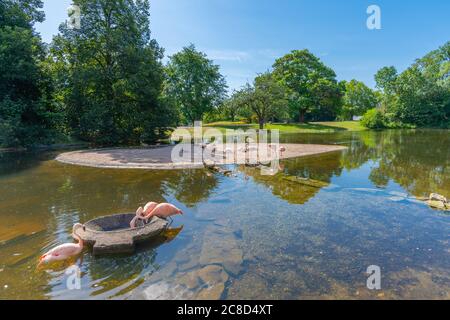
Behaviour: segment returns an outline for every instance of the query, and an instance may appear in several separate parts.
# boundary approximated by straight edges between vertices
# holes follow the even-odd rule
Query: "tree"
[[[50,78],[41,65],[45,55],[45,49],[40,38],[34,30],[34,23],[44,21],[44,13],[40,10],[43,6],[42,1],[38,0],[25,0],[21,1],[5,0],[0,3],[0,146],[28,146],[38,143],[49,143],[54,131],[54,121],[57,116],[51,101],[52,87]]]
[[[450,120],[450,42],[447,42],[444,46],[431,52],[424,57],[418,60],[411,66],[402,73],[398,75],[394,67],[386,67],[381,69],[375,76],[377,83],[377,87],[383,90],[382,107],[386,121],[390,127],[415,126],[449,126]]]
[[[196,50],[195,46],[191,44],[180,52],[170,57],[170,61],[166,69],[167,77],[167,94],[172,95],[178,108],[187,120],[191,123],[202,119],[205,113],[213,111],[224,100],[227,86],[224,77],[220,74],[219,67],[207,58],[205,54]]]
[[[70,30],[63,24],[60,28],[60,34],[54,38],[51,52],[58,85],[58,94],[66,107],[68,126],[78,138],[102,145],[150,143],[164,135],[168,127],[173,124],[174,112],[161,96],[164,73],[162,62],[163,52],[155,40],[151,39],[149,15],[149,2],[145,0],[134,1],[116,0],[74,0],[74,4],[81,7],[81,30]]]
[[[234,122],[239,114],[241,107],[239,103],[238,99],[235,99],[236,95],[236,91],[234,91],[231,97],[225,100],[220,107],[221,112],[226,119],[231,121]]]
[[[264,129],[265,124],[269,118],[275,116],[281,112],[286,103],[284,99],[284,91],[281,85],[276,81],[271,73],[267,72],[256,77],[254,84],[254,97],[253,102],[250,106],[253,111],[257,116],[260,129]]]
[[[354,116],[360,116],[364,115],[367,111],[371,109],[376,108],[378,101],[377,97],[374,91],[368,87],[362,82],[356,80],[352,80],[346,83],[345,88],[345,94],[343,100],[342,117],[347,120],[352,120]]]
[[[314,104],[310,111],[309,119],[316,121],[334,121],[337,117],[341,110],[342,104],[342,98],[344,90],[342,89],[341,84],[337,83],[336,81],[332,81],[328,79],[319,79],[312,87],[313,98]]]
[[[255,79],[253,86],[248,84],[234,94],[234,98],[242,110],[249,110],[257,118],[260,129],[264,129],[265,124],[269,118],[273,117],[282,112],[286,103],[284,99],[284,93],[283,89],[273,77],[271,73],[267,72],[260,75]]]
[[[337,87],[336,75],[332,69],[326,66],[315,56],[307,50],[295,50],[277,60],[273,66],[274,70],[274,76],[281,85],[285,87],[290,108],[298,114],[300,122],[305,122],[305,118],[306,114],[312,111],[316,104],[318,99],[317,92],[317,87],[322,87],[326,84]]]
[[[395,90],[395,82],[398,76],[397,71],[395,67],[391,66],[392,67],[384,67],[377,72],[375,76],[376,85],[378,89],[383,90],[385,94],[390,94],[394,92]]]

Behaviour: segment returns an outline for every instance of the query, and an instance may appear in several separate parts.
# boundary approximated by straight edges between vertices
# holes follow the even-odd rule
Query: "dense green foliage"
[[[59,35],[54,38],[51,51],[58,88],[59,98],[66,108],[67,124],[70,131],[80,139],[102,145],[125,144],[135,144],[141,142],[151,142],[164,135],[173,118],[169,104],[162,99],[161,94],[164,77],[162,61],[162,50],[150,36],[149,21],[149,1],[77,0],[73,2],[82,8],[82,26],[80,30],[71,30],[62,24]]]
[[[36,143],[45,143],[52,138],[54,123],[57,119],[57,114],[53,109],[51,101],[52,87],[50,78],[42,64],[45,54],[45,50],[40,38],[34,31],[34,23],[43,21],[45,15],[40,11],[43,3],[39,0],[26,0],[21,1],[3,0],[0,4],[0,146],[14,147],[19,146],[26,146]]]
[[[226,83],[224,77],[220,74],[219,67],[210,60],[201,52],[197,51],[194,45],[187,46],[180,52],[170,57],[170,61],[166,69],[167,77],[167,95],[171,97],[184,118],[192,124],[198,120],[202,120],[205,113],[210,112],[219,107],[220,103],[224,101],[226,90]]]
[[[378,101],[376,94],[373,90],[368,87],[362,82],[356,80],[352,80],[349,82],[345,82],[345,94],[343,98],[343,106],[341,112],[341,116],[343,120],[352,120],[354,116],[362,116],[369,110],[377,107]]]
[[[380,129],[385,128],[385,124],[383,115],[380,110],[373,108],[375,109],[368,110],[365,114],[361,121],[361,124],[365,127],[371,129]]]
[[[249,85],[246,86],[241,90],[235,94],[233,99],[230,99],[230,103],[235,104],[238,106],[241,113],[246,112],[255,115],[260,129],[263,129],[268,119],[279,116],[286,104],[283,88],[278,84],[271,73],[267,72],[256,77],[253,86]]]
[[[437,50],[431,52],[424,57],[418,60],[410,67],[399,75],[394,67],[387,67],[380,70],[376,75],[377,86],[383,93],[381,109],[389,127],[409,127],[413,126],[420,127],[430,126],[443,127],[449,126],[450,122],[450,41]]]
[[[337,111],[340,106],[341,96],[335,73],[332,69],[326,66],[315,56],[307,50],[295,50],[281,58],[277,59],[273,66],[274,70],[274,76],[285,89],[290,110],[291,116],[297,115],[300,122],[304,122],[309,114],[313,120],[327,120],[325,119],[318,119],[313,115],[328,116],[334,119],[337,114]]]

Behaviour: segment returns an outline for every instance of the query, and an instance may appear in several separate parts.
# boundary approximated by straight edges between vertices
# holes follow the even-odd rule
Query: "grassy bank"
[[[271,130],[278,130],[282,133],[326,133],[342,131],[358,131],[367,130],[357,121],[346,121],[342,122],[321,122],[303,123],[281,124],[267,124],[264,129]],[[204,129],[211,128],[218,129],[223,132],[227,129],[241,129],[245,130],[252,129],[257,129],[260,127],[256,124],[247,124],[240,122],[217,122],[204,125]]]

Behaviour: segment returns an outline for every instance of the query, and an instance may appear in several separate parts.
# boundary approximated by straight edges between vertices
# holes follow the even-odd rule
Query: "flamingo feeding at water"
[[[136,216],[131,220],[130,224],[130,228],[132,228],[132,229],[137,227],[137,222],[140,220],[144,220],[146,224],[147,222],[148,224],[148,219],[145,219],[145,216],[149,214],[158,204],[159,203],[154,202],[150,202],[146,204],[144,208],[140,207],[138,209],[136,212]]]
[[[69,243],[63,244],[54,248],[43,255],[39,258],[40,264],[47,264],[52,262],[61,261],[65,260],[71,257],[79,255],[82,251],[84,246],[83,240],[76,234],[76,229],[83,228],[85,231],[85,226],[79,223],[78,223],[73,226],[73,230],[72,235],[79,243]]]
[[[141,207],[139,207],[136,212],[136,216],[131,220],[130,224],[130,228],[132,228],[132,229],[137,227],[137,223],[139,220],[143,220],[144,216],[143,217],[144,209]]]
[[[180,214],[181,215],[183,214],[182,210],[179,209],[173,205],[168,203],[163,203],[156,205],[153,210],[150,211],[144,218],[144,219],[148,220],[155,216],[161,218],[166,219],[172,216]]]

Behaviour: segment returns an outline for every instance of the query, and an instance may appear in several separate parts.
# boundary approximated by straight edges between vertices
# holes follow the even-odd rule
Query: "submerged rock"
[[[286,176],[282,179],[289,181],[301,184],[307,186],[315,188],[323,188],[328,186],[330,184],[328,183],[316,180],[298,177],[296,176]]]
[[[430,200],[426,203],[431,207],[436,209],[445,210],[446,208],[446,204],[444,202],[435,200]]]
[[[219,283],[224,284],[229,278],[228,274],[226,273],[222,267],[215,265],[210,265],[200,269],[197,273],[197,274],[203,282],[209,286],[211,286]]]
[[[447,198],[441,195],[434,193],[432,193],[429,198],[430,201],[437,201],[445,203],[443,204],[448,203],[448,202]]]
[[[194,270],[179,276],[176,281],[177,285],[181,285],[186,288],[196,293],[195,298],[199,300],[217,300],[221,298],[225,289],[225,285],[229,278],[229,276],[220,265],[209,265],[200,269]]]
[[[227,272],[233,275],[237,275],[242,271],[243,256],[243,252],[239,246],[238,242],[232,231],[222,227],[215,226],[209,228],[205,233],[200,258],[200,264],[205,265],[217,264],[223,266]]]
[[[447,199],[447,198],[441,195],[434,193],[432,193],[429,198],[426,202],[430,207],[435,209],[442,210],[450,211],[450,204]]]

